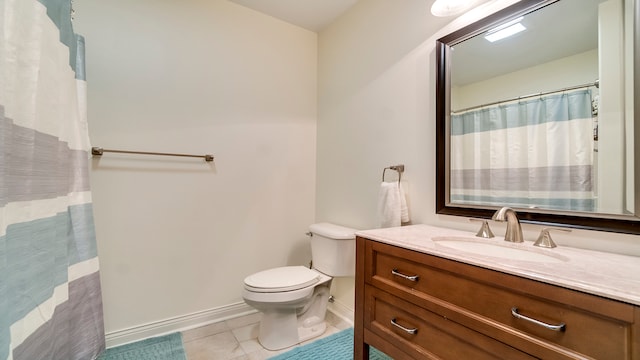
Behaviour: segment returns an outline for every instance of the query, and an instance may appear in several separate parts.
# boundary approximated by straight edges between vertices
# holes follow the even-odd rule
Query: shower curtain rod
[[[154,155],[168,156],[189,157],[193,157],[204,158],[206,162],[210,162],[214,160],[213,155],[206,154],[204,155],[179,154],[175,153],[167,153],[151,152],[133,151],[121,150],[105,149],[98,147],[92,147],[91,151],[92,155],[101,156],[105,152],[120,153],[131,154]]]
[[[594,87],[599,88],[599,80],[594,81],[596,82],[573,86],[556,90],[543,92],[521,96],[507,99],[470,107],[453,111],[451,113],[458,113],[487,106],[495,105],[507,102],[519,100],[533,97],[537,97],[555,93],[567,91],[574,90],[582,88]]]

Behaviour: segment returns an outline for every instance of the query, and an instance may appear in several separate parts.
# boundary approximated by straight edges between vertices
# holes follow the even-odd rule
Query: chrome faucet
[[[505,241],[514,242],[518,243],[523,242],[523,235],[521,226],[516,212],[512,209],[508,207],[503,207],[495,212],[492,218],[493,220],[502,222],[506,221],[507,223],[506,231],[504,239]]]

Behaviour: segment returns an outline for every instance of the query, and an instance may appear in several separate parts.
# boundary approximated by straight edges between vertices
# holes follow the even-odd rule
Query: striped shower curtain
[[[512,103],[508,103],[452,115],[451,124],[451,158],[450,201],[455,204],[486,204],[517,207],[580,211],[595,211],[596,203],[593,178],[594,162],[593,121],[591,109],[591,97],[589,89],[564,93],[559,93]]]
[[[83,39],[74,33],[71,24],[71,0],[0,0],[0,360],[39,359],[95,359],[105,346],[99,269],[93,220],[88,168],[90,146],[87,131]]]

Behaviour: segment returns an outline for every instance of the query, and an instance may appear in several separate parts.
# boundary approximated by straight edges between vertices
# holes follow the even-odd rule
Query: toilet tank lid
[[[329,223],[319,223],[313,224],[309,227],[311,233],[319,235],[331,239],[342,240],[355,239],[355,235],[356,229],[349,228]]]

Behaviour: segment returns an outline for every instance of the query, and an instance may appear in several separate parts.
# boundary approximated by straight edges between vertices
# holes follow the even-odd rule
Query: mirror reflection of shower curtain
[[[454,204],[472,204],[477,203],[528,208],[581,211],[595,211],[596,205],[593,177],[594,155],[593,125],[590,90],[578,90],[522,100],[455,114],[451,117],[451,154],[450,201]]]
[[[70,0],[30,0],[0,1],[0,359],[48,359],[95,359],[105,347],[101,286],[89,178],[89,143],[86,114],[86,85],[84,69],[84,39],[72,32]]]

